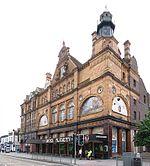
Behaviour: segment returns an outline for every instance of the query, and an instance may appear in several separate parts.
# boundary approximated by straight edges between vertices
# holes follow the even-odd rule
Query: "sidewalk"
[[[2,153],[5,155],[9,155],[15,157],[23,158],[27,158],[29,159],[43,161],[47,162],[51,162],[60,163],[68,165],[85,166],[123,166],[123,161],[121,160],[116,161],[115,159],[100,160],[100,159],[91,160],[81,159],[82,160],[76,159],[76,163],[74,160],[74,158],[70,157],[55,156],[47,155],[34,154],[18,153],[12,152],[10,153]],[[141,166],[150,166],[150,160],[148,161],[143,161],[143,165]]]

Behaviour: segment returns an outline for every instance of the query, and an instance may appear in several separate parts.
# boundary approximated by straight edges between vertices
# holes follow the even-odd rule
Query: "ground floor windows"
[[[126,152],[126,130],[122,130],[122,152]]]
[[[117,128],[113,127],[112,130],[112,153],[117,153]]]

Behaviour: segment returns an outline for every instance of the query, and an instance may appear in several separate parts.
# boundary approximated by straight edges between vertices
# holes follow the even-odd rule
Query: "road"
[[[66,166],[66,165],[55,163],[50,163],[39,161],[31,160],[27,159],[23,159],[10,156],[6,156],[2,154],[0,154],[0,166]]]

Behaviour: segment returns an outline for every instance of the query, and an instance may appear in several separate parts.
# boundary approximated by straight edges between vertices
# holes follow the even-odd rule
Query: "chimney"
[[[127,62],[129,62],[131,58],[130,49],[131,42],[130,44],[129,40],[128,40],[124,42],[124,57]]]
[[[46,73],[46,80],[49,81],[51,80],[52,75],[50,73]]]

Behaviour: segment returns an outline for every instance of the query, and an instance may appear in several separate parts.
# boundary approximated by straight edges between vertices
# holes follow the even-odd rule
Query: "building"
[[[115,29],[115,25],[112,21],[112,14],[108,11],[104,11],[100,16],[100,22],[97,27],[97,31],[92,33],[92,56],[83,65],[69,53],[69,49],[64,42],[58,56],[59,58],[58,63],[53,76],[49,73],[46,74],[46,79],[45,88],[36,88],[36,90],[27,95],[21,106],[21,128],[20,135],[21,151],[69,155],[73,153],[74,150],[73,135],[84,134],[84,145],[77,144],[77,151],[82,146],[83,151],[87,149],[92,149],[96,158],[101,158],[112,157],[117,154],[122,155],[122,152],[129,151],[134,151],[133,137],[136,130],[136,124],[147,115],[149,107],[149,95],[139,74],[136,58],[130,54],[130,42],[127,40],[124,44],[124,55],[122,55],[118,47],[118,41],[113,35]]]
[[[15,151],[19,150],[20,145],[19,140],[19,129],[17,130],[13,130],[12,132],[8,132],[8,135],[4,135],[0,137],[1,138],[0,145],[1,149],[4,149],[5,152],[6,147],[5,149],[6,146],[9,147],[10,151]]]

